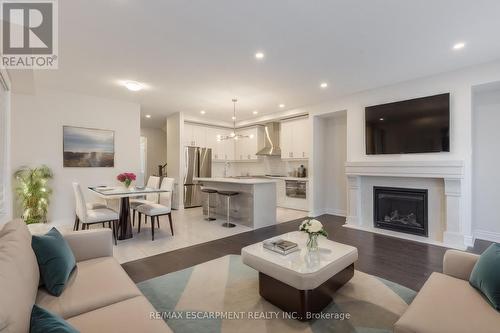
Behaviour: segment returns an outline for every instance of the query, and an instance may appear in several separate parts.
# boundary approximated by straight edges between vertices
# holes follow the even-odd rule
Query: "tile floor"
[[[175,236],[171,236],[170,229],[167,217],[160,217],[160,229],[155,228],[155,241],[151,241],[151,233],[149,219],[147,225],[141,224],[141,232],[137,234],[137,223],[134,229],[134,237],[130,239],[118,242],[114,249],[114,256],[121,263],[127,262],[162,253],[226,237],[240,233],[253,230],[251,228],[238,225],[233,228],[224,228],[220,226],[223,221],[216,221],[208,222],[203,219],[201,208],[190,208],[192,209],[179,210],[173,211],[172,215],[174,224],[174,230]],[[289,209],[277,208],[277,222],[280,223],[307,216],[307,212]]]

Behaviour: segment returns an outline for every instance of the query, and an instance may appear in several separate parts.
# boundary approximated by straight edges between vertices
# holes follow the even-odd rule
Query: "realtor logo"
[[[58,39],[57,30],[57,4],[56,0],[29,0],[25,1],[1,0],[1,7],[2,29],[1,36],[2,52],[1,67],[16,69],[57,69],[57,43]]]

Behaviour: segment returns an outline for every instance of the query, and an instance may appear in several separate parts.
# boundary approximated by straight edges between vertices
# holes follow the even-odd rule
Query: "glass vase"
[[[125,180],[124,183],[123,182],[125,188],[128,189],[130,186],[132,182],[131,180]]]
[[[310,252],[314,252],[318,251],[319,247],[318,246],[318,234],[314,233],[310,233],[309,235],[308,233],[308,240],[306,246],[308,251]]]

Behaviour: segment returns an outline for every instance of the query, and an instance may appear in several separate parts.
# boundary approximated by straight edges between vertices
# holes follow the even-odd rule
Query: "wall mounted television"
[[[365,112],[365,125],[366,151],[367,155],[445,152],[450,152],[449,138],[450,94],[446,93],[438,95],[366,107]]]

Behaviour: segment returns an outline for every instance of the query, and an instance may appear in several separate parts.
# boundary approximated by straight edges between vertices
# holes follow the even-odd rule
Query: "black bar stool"
[[[230,199],[231,197],[239,194],[239,192],[233,191],[217,191],[218,194],[226,197],[227,203],[227,218],[226,223],[223,223],[222,226],[228,228],[232,228],[236,226],[235,224],[231,223],[230,222]]]
[[[204,219],[207,221],[213,221],[217,219],[212,217],[211,218],[210,209],[210,194],[217,193],[217,190],[209,188],[202,188],[201,190],[202,192],[207,193],[208,197],[207,204],[207,217]]]

